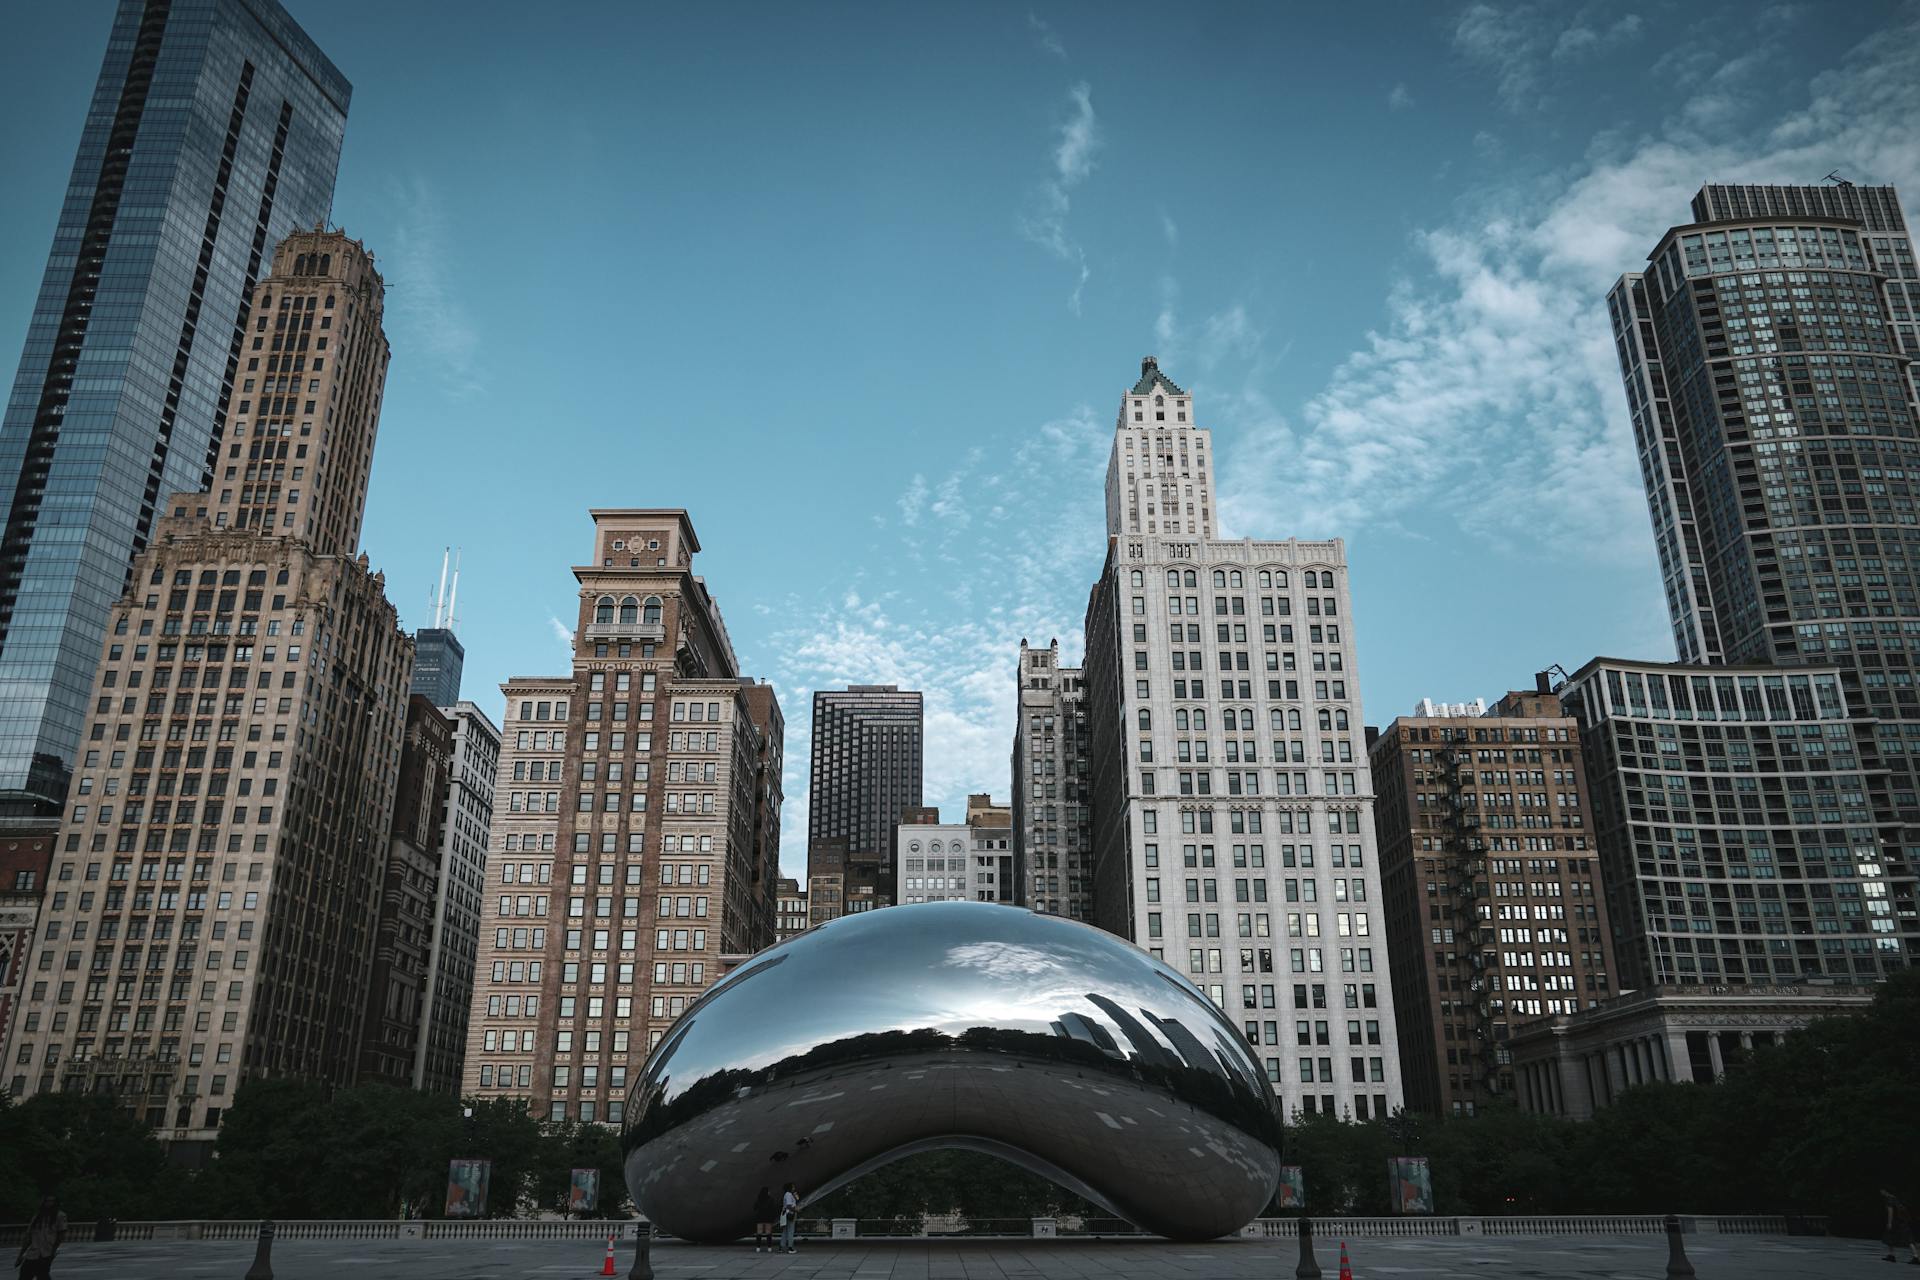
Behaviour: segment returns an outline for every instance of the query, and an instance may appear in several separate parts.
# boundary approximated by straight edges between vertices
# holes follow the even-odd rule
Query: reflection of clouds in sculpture
[[[679,1022],[649,1059],[630,1095],[626,1141],[628,1183],[643,1211],[669,1232],[716,1240],[742,1231],[757,1187],[792,1180],[809,1199],[901,1155],[942,1146],[969,1147],[1009,1158],[1154,1231],[1190,1238],[1230,1231],[1263,1208],[1278,1177],[1278,1124],[1270,1088],[1237,1029],[1197,988],[1122,939],[1070,921],[980,903],[939,903],[889,909],[836,921],[772,949],[720,982]]]
[[[974,969],[992,978],[1028,978],[1063,972],[1064,965],[1053,955],[1032,946],[981,942],[964,944],[947,949],[945,964],[953,967]]]

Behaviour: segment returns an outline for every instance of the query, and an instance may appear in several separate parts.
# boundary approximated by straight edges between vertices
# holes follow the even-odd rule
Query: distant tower
[[[438,587],[432,599],[432,625],[416,633],[416,660],[410,692],[425,696],[438,708],[449,708],[459,702],[465,650],[455,635],[459,565],[458,550],[448,549],[443,552],[443,565]]]

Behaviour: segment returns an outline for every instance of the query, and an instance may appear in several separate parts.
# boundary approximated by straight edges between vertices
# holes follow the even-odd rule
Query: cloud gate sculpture
[[[648,1060],[630,1094],[623,1140],[627,1184],[642,1213],[666,1232],[701,1241],[729,1240],[751,1231],[756,1191],[791,1181],[809,1202],[901,1156],[939,1148],[968,1148],[1007,1158],[1149,1231],[1180,1239],[1207,1239],[1235,1230],[1260,1212],[1277,1188],[1281,1124],[1272,1091],[1237,1027],[1192,983],[1124,940],[1090,926],[1013,907],[953,902],[899,906],[842,918],[757,955],[723,979],[679,1019]]]

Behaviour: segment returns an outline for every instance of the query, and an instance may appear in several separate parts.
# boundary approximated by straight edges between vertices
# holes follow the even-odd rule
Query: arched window
[[[1240,725],[1242,730],[1252,732],[1255,726],[1253,713],[1250,708],[1243,708],[1240,712]]]
[[[307,259],[305,254],[296,256],[292,274],[297,276],[306,274],[306,267]]]
[[[1318,712],[1318,718],[1319,728],[1324,731],[1332,729],[1331,716],[1329,710],[1323,709]]]
[[[602,596],[596,604],[595,619],[596,624],[611,624],[614,620],[614,603],[611,596]]]
[[[1186,587],[1193,587],[1197,586],[1197,576],[1194,570],[1189,569],[1185,571],[1184,579]]]
[[[1193,712],[1193,726],[1195,731],[1203,731],[1207,729],[1206,712],[1202,709],[1195,709]]]
[[[1288,717],[1288,728],[1292,731],[1299,731],[1301,728],[1301,721],[1299,709],[1289,709],[1287,713]]]
[[[323,275],[330,274],[331,254],[324,254],[320,256],[318,274]]]
[[[1276,571],[1274,585],[1279,588],[1284,588],[1288,586],[1288,577],[1285,571]]]
[[[1136,569],[1131,572],[1131,585],[1135,587],[1139,587],[1143,586],[1144,576],[1141,570]]]
[[[1189,715],[1186,709],[1176,708],[1175,713],[1175,729],[1184,732],[1190,728]]]
[[[660,597],[655,596],[648,596],[643,603],[641,621],[646,624],[655,625],[659,624],[662,618]]]
[[[1318,586],[1318,575],[1315,571],[1309,570],[1305,576],[1305,585],[1310,588]]]
[[[619,621],[623,624],[631,624],[636,622],[638,618],[638,603],[636,597],[628,596],[621,600],[619,608]]]
[[[1142,731],[1150,731],[1151,727],[1151,722],[1150,711],[1144,707],[1138,710],[1138,728]]]
[[[1335,711],[1335,728],[1341,730],[1347,730],[1349,726],[1348,712],[1343,709]]]
[[[1167,576],[1167,586],[1177,588],[1181,585],[1179,570],[1169,570]]]
[[[1213,571],[1213,586],[1217,588],[1222,588],[1226,586],[1226,576],[1224,571],[1217,569]]]
[[[1244,584],[1243,576],[1240,571],[1236,570],[1230,572],[1229,585],[1236,588],[1242,587]]]
[[[1272,586],[1272,575],[1270,571],[1263,570],[1259,574],[1258,581],[1258,585],[1264,588]]]

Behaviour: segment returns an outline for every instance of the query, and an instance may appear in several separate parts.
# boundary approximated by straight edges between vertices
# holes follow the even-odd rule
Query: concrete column
[[[1690,1054],[1684,1030],[1670,1029],[1665,1034],[1664,1043],[1668,1064],[1670,1080],[1682,1083],[1693,1082]]]
[[[1586,1060],[1570,1056],[1559,1056],[1555,1062],[1555,1077],[1550,1083],[1550,1092],[1557,1096],[1556,1114],[1572,1119],[1582,1120],[1591,1119],[1595,1107]]]
[[[1709,1055],[1714,1082],[1717,1082],[1724,1078],[1725,1072],[1724,1060],[1721,1052],[1720,1033],[1716,1031],[1707,1032]]]

